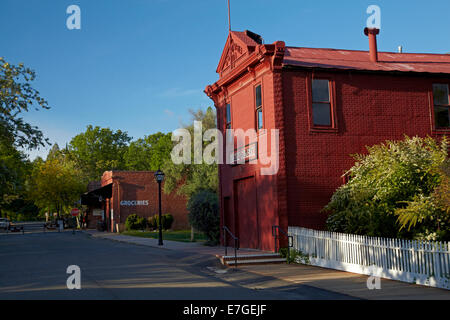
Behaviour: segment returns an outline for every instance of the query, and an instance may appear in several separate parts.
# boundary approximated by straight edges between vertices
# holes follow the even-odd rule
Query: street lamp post
[[[162,232],[162,218],[161,199],[161,184],[164,179],[164,173],[160,170],[159,170],[155,172],[155,177],[157,182],[158,182],[159,202],[159,238],[158,245],[161,246],[163,245]]]

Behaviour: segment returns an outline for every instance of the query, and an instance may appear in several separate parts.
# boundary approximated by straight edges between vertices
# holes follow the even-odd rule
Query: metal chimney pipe
[[[376,36],[380,33],[380,29],[374,28],[365,28],[364,30],[364,34],[369,37],[369,45],[370,61],[374,62],[374,63],[378,62],[378,57],[377,40]]]

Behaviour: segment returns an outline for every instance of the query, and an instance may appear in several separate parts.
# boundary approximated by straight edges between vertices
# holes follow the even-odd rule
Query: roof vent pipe
[[[376,37],[379,33],[381,29],[373,28],[365,28],[364,31],[365,35],[369,37],[369,43],[370,57],[370,61],[377,63],[378,61],[377,39]]]
[[[403,53],[403,48],[404,47],[400,46],[398,48],[398,53]]]

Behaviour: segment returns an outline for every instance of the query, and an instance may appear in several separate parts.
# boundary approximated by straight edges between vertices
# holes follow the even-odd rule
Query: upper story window
[[[433,101],[434,107],[435,125],[437,129],[446,129],[450,128],[450,107],[449,88],[448,84],[433,84]]]
[[[231,106],[232,105],[228,104],[226,106],[226,129],[230,129],[232,128],[231,119]]]
[[[313,125],[315,126],[332,127],[332,111],[331,106],[330,85],[330,81],[325,79],[312,79],[312,115]]]
[[[255,95],[256,115],[256,120],[257,130],[263,129],[264,124],[263,121],[263,111],[262,94],[261,85],[258,85],[255,89]]]

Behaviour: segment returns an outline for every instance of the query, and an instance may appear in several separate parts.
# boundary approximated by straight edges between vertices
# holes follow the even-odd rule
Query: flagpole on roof
[[[230,0],[228,0],[228,18],[229,28],[229,32],[231,32],[231,22],[230,7]]]

